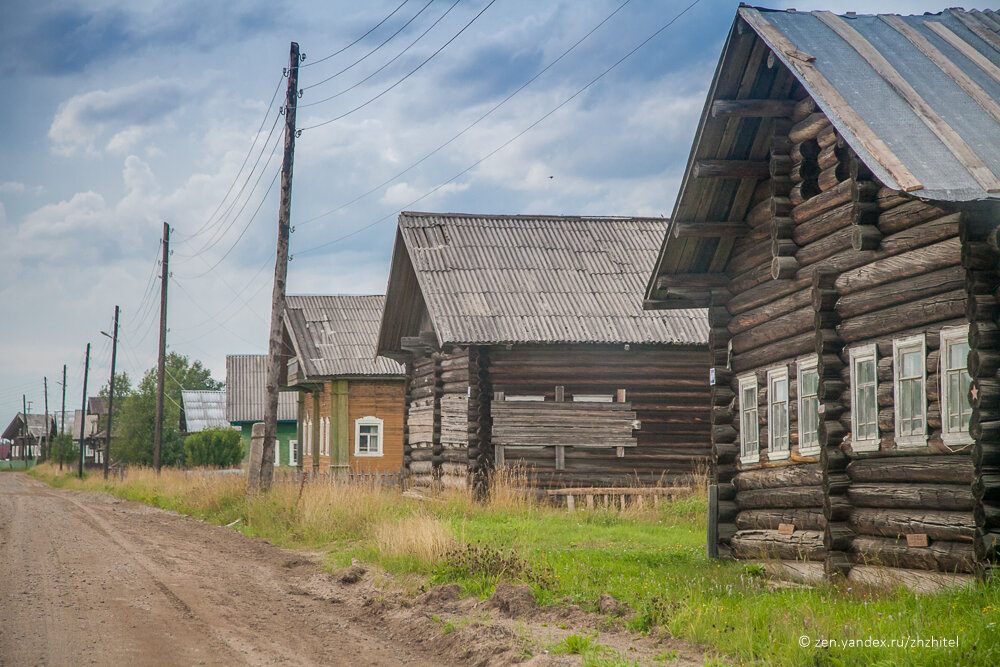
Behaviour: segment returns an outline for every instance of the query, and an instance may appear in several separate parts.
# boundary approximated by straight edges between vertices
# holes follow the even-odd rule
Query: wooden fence
[[[389,487],[402,485],[402,476],[397,472],[354,472],[336,473],[328,471],[322,471],[315,474],[307,470],[275,469],[274,474],[274,483],[300,484],[305,476],[305,483],[344,483],[360,485],[383,486]]]

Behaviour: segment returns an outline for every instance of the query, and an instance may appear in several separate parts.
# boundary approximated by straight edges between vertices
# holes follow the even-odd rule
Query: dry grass
[[[373,536],[376,547],[383,558],[412,558],[425,566],[433,565],[452,549],[456,547],[457,542],[445,525],[436,517],[421,512],[398,520],[384,519],[374,529]]]

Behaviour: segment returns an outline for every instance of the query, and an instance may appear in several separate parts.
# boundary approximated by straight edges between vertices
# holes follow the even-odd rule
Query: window
[[[926,356],[925,335],[920,335],[893,341],[894,360],[894,378],[895,432],[897,446],[925,446],[927,442],[926,415]]]
[[[803,455],[814,455],[820,452],[818,430],[819,418],[817,356],[801,357],[797,362],[798,416],[799,446],[799,453]]]
[[[788,373],[787,366],[768,370],[767,374],[768,390],[768,458],[772,460],[783,459],[789,457],[789,410]]]
[[[331,446],[331,425],[330,418],[326,417],[324,420],[325,427],[324,430],[324,447],[326,456],[330,456]]]
[[[355,420],[355,456],[382,456],[382,434],[383,420],[372,416],[368,416]]]
[[[312,449],[313,445],[312,438],[312,432],[313,426],[311,418],[307,418],[305,425],[305,456],[312,456]]]
[[[274,460],[273,462],[275,466],[280,465],[280,439],[276,438],[274,446]]]
[[[739,378],[740,439],[741,447],[741,463],[754,463],[759,461],[759,435],[757,397],[757,379],[755,373]]]
[[[327,432],[327,420],[321,417],[318,421],[319,423],[319,440],[318,455],[323,456],[325,455]]]
[[[298,466],[298,440],[289,440],[289,466]]]
[[[969,394],[971,379],[967,369],[967,360],[970,347],[968,341],[968,326],[943,328],[940,334],[942,433],[943,443],[949,446],[971,444],[972,440],[969,434],[969,421],[971,413]]]
[[[852,397],[851,405],[852,443],[853,448],[858,451],[873,451],[879,448],[877,388],[876,346],[873,344],[850,349],[850,374]]]

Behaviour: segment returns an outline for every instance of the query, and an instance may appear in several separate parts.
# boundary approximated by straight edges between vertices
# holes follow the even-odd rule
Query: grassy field
[[[41,465],[30,473],[56,486],[100,491],[188,514],[216,524],[229,524],[246,535],[263,537],[281,546],[324,553],[330,569],[346,565],[354,558],[377,564],[411,582],[457,583],[470,595],[487,596],[499,580],[528,583],[544,605],[570,600],[594,611],[598,596],[608,593],[636,610],[629,624],[635,632],[666,634],[706,644],[719,652],[718,664],[809,665],[1000,665],[1000,583],[982,584],[933,596],[847,585],[829,585],[816,588],[776,586],[755,564],[709,561],[704,554],[706,501],[700,494],[646,510],[567,512],[528,500],[509,482],[499,484],[488,503],[478,504],[461,495],[421,500],[402,496],[398,491],[322,484],[299,486],[284,483],[250,502],[243,497],[243,477],[194,474],[165,469],[160,477],[147,470],[131,470],[125,480],[106,483],[97,475],[83,480],[59,475],[53,466]],[[865,640],[899,642],[905,639],[953,639],[957,646],[864,646]],[[861,646],[841,646],[845,640],[860,640]],[[821,646],[823,640],[837,640],[837,646]]]

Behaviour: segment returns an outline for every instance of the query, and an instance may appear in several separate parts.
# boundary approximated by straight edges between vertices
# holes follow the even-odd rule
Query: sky
[[[399,210],[510,214],[669,216],[705,98],[739,3],[726,0],[549,0],[394,0],[307,2],[256,0],[239,2],[89,0],[0,4],[0,232],[0,427],[12,420],[26,395],[32,413],[44,410],[43,378],[49,378],[49,410],[58,410],[62,366],[67,365],[67,410],[81,406],[86,344],[92,344],[88,393],[95,396],[109,375],[114,307],[121,306],[117,367],[137,382],[156,360],[162,223],[171,224],[167,349],[201,361],[224,381],[226,354],[266,353],[277,219],[285,78],[290,41],[298,42],[305,59],[301,62],[291,215],[288,294],[384,294]],[[942,10],[946,2],[776,2],[770,7],[909,14]]]

